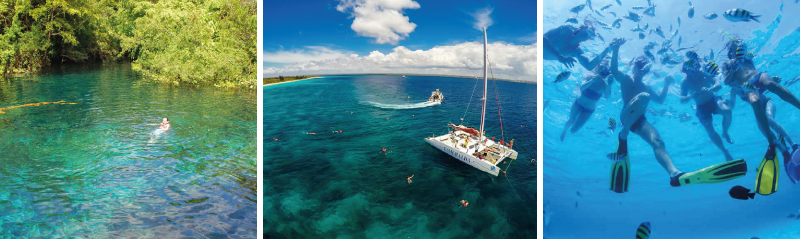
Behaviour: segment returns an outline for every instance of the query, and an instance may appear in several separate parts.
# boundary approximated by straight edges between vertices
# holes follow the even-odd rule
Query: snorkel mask
[[[649,72],[652,66],[652,65],[645,56],[638,56],[632,60],[631,65],[633,65],[633,71],[634,75],[638,74],[642,76],[643,77]]]
[[[595,38],[596,37],[596,33],[595,28],[592,24],[591,21],[586,20],[583,25],[582,25],[576,30],[574,35],[577,36],[581,34],[585,34],[589,38],[586,40],[591,40]]]
[[[610,71],[609,60],[606,58],[604,58],[600,63],[595,70],[595,73],[604,78],[611,74]]]

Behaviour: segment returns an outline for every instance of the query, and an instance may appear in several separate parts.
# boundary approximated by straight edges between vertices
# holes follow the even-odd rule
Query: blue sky
[[[263,49],[265,76],[281,74],[288,75],[310,73],[348,73],[362,72],[383,73],[403,71],[415,73],[424,68],[451,69],[464,64],[465,74],[472,75],[473,65],[458,61],[472,61],[472,46],[463,43],[482,43],[482,33],[474,28],[478,20],[477,13],[483,12],[491,22],[488,28],[489,43],[503,43],[498,47],[498,54],[506,51],[513,52],[515,47],[522,47],[524,53],[535,52],[536,12],[536,1],[515,0],[511,1],[400,0],[324,0],[312,1],[270,0],[263,3]],[[332,62],[338,58],[350,58],[347,64],[357,64],[363,60],[382,61],[391,60],[398,64],[390,69],[380,67],[368,68],[377,64],[360,64],[364,67],[347,72],[340,67],[343,62]],[[509,65],[530,65],[529,58],[521,56],[507,56],[498,59],[498,63]],[[444,63],[437,55],[446,55],[451,59]],[[527,75],[520,69],[515,69],[515,74]],[[510,61],[518,60],[524,62],[504,62],[505,57]],[[381,54],[368,58],[376,51]],[[299,67],[306,63],[313,67]],[[322,67],[326,62],[331,67]]]

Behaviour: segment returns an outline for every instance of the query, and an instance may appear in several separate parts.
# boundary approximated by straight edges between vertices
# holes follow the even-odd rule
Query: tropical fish
[[[688,16],[689,18],[693,18],[694,14],[694,8],[691,2],[689,2],[690,7],[688,12]]]
[[[595,10],[592,8],[591,1],[592,0],[587,0],[586,3],[586,4],[589,8],[591,10]]]
[[[621,1],[620,0],[616,0],[616,2],[619,3],[617,4],[621,6]]]
[[[655,17],[655,9],[656,5],[651,5],[651,6],[644,10],[643,14],[648,15],[652,17]]]
[[[644,39],[646,37],[644,33],[640,32],[639,35],[639,39]]]
[[[614,29],[608,26],[603,26],[601,27],[610,31]]]
[[[723,15],[726,19],[732,22],[737,22],[741,21],[748,22],[752,20],[759,22],[757,18],[761,16],[759,15],[754,15],[750,12],[746,10],[737,8],[727,10]]]
[[[613,135],[616,126],[616,122],[615,122],[614,118],[609,118],[608,124],[609,122],[609,127],[608,127]]]
[[[605,42],[604,38],[598,33],[595,35],[603,42]]]
[[[718,17],[719,16],[715,13],[709,13],[711,14],[704,15],[704,19],[705,18],[709,20],[712,20]]]
[[[713,62],[708,62],[704,68],[703,69],[703,73],[704,73],[709,76],[715,76],[718,72],[719,66]]]
[[[626,16],[624,17],[634,22],[638,22],[642,19],[641,18],[638,14],[631,11],[630,10],[628,16]]]
[[[601,14],[600,11],[596,10],[593,11],[598,15],[602,17],[603,17],[605,16]]]
[[[645,50],[644,52],[645,56],[651,59],[651,61],[655,61],[655,57],[649,50]]]
[[[672,34],[670,40],[673,40],[676,35],[677,37],[679,30],[680,29],[676,29]]]
[[[682,36],[680,36],[678,42],[678,47],[680,47],[682,40]]]
[[[613,27],[619,28],[621,27],[621,23],[622,19],[621,18],[617,18],[617,20],[615,20],[612,24]]]
[[[664,32],[663,31],[659,25],[654,32],[663,38],[665,38]]]
[[[710,49],[710,58],[712,59],[716,58],[714,56],[714,52],[713,49]]]
[[[751,193],[751,189],[748,189],[738,185],[733,187],[729,190],[729,194],[732,198],[737,199],[744,200],[753,199],[755,195],[755,192]]]
[[[632,9],[637,10],[647,9],[646,8],[648,7],[640,6],[636,6],[632,7]]]
[[[648,239],[650,236],[651,231],[651,227],[650,222],[642,222],[637,229],[636,234],[636,239]]]
[[[569,23],[578,24],[578,21],[576,17],[571,17],[567,19],[565,23]]]
[[[652,0],[647,0],[649,6],[652,6],[653,5],[651,1]]]
[[[646,51],[652,50],[656,45],[656,42],[649,42],[644,48],[645,52]]]
[[[752,60],[754,58],[754,54],[751,50],[750,52],[747,52],[745,56],[745,59],[750,60]]]
[[[597,24],[605,27],[609,26],[609,25],[601,21],[595,21]]]
[[[644,29],[640,28],[639,24],[637,24],[637,27],[631,29],[631,31],[636,32],[644,32]]]
[[[681,23],[680,17],[677,17],[678,27],[680,27]]]
[[[617,17],[617,14],[615,12],[611,11],[609,13],[613,15],[615,17]]]
[[[698,54],[695,51],[691,50],[692,51],[687,51],[685,54],[685,56],[689,59],[694,60],[698,60],[699,58]]]
[[[698,70],[699,67],[696,61],[691,59],[686,61],[685,61],[683,65],[683,69],[686,70],[694,71]]]
[[[735,53],[735,59],[740,60],[744,58],[747,52],[747,49],[745,45],[741,44],[736,48]]]
[[[649,23],[647,24],[646,25],[643,29],[643,30],[647,30],[649,27]]]
[[[570,12],[576,13],[576,14],[583,10],[585,6],[585,4],[581,4],[581,5],[576,6],[570,9]]]
[[[681,63],[675,60],[670,56],[668,55],[664,55],[661,60],[661,64],[674,65]]]
[[[612,4],[609,4],[604,6],[599,10],[604,11],[612,6]]]
[[[564,71],[557,75],[557,76],[553,83],[559,83],[569,78],[571,74],[571,72],[569,71]]]
[[[789,86],[799,81],[800,81],[800,76],[799,76],[795,77],[795,78],[784,83],[784,85],[788,87]]]

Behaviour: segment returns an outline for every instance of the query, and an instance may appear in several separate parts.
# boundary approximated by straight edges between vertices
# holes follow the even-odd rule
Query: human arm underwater
[[[574,59],[570,57],[566,57],[560,54],[551,44],[549,40],[546,36],[543,40],[544,44],[543,45],[545,51],[548,51],[555,55],[558,59],[558,61],[562,63],[569,68],[573,67],[574,65],[575,59]]]
[[[611,94],[611,90],[614,80],[614,78],[610,75],[605,78],[609,79],[607,80],[605,89],[604,94],[604,98],[609,99]]]
[[[669,86],[674,82],[674,78],[670,75],[665,78],[665,84],[660,94],[659,94],[655,97],[652,98],[652,101],[657,103],[659,104],[663,104],[665,100],[669,90]]]
[[[687,84],[688,83],[688,79],[684,79],[681,84],[681,88],[680,103],[683,104],[690,102],[691,98],[692,100],[692,96],[693,95],[689,94],[689,88]]]
[[[594,69],[602,60],[602,59],[606,57],[610,49],[610,45],[609,47],[607,47],[599,54],[592,60],[590,62],[589,58],[583,55],[580,55],[575,58],[577,58],[579,63],[587,69]]]
[[[619,61],[618,62],[619,54],[619,46],[623,44],[626,40],[619,38],[613,40],[611,47],[612,49],[612,55],[609,69],[611,73],[615,80],[616,80],[620,83],[621,87],[628,85],[633,81],[629,76],[619,71],[618,67]],[[617,42],[619,44],[613,44]]]

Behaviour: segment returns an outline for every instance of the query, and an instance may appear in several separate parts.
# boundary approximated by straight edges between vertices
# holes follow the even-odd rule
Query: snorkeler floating
[[[544,57],[545,60],[557,60],[570,68],[575,65],[575,58],[585,69],[594,69],[609,52],[609,46],[592,60],[588,58],[580,47],[580,43],[592,39],[596,36],[595,29],[591,21],[585,21],[584,24],[577,28],[570,25],[564,25],[546,32],[543,37]]]

